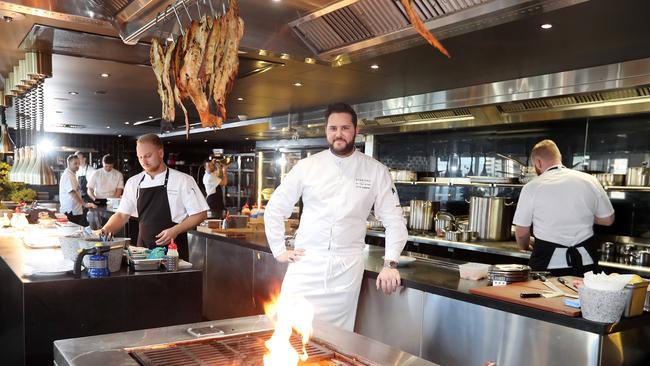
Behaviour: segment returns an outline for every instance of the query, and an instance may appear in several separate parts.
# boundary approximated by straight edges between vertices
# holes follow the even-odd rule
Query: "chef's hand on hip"
[[[377,290],[380,290],[384,292],[384,294],[389,295],[397,290],[400,284],[401,278],[398,270],[393,268],[383,268],[379,274],[377,278],[376,283]]]
[[[288,250],[276,257],[277,262],[285,263],[287,262],[292,263],[297,261],[300,260],[300,257],[304,256],[305,250],[301,248],[300,249],[290,250]]]
[[[166,229],[162,231],[157,235],[156,236],[156,245],[161,246],[169,244],[169,242],[173,239],[175,239],[178,234],[174,229],[173,226],[172,228]]]

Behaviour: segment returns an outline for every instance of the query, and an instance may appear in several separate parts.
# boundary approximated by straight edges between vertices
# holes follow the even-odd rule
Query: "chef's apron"
[[[87,193],[87,186],[88,182],[87,175],[88,165],[86,165],[86,169],[85,170],[84,175],[78,177],[78,181],[81,195],[83,200],[86,202],[94,202],[90,198]]]
[[[146,188],[140,188],[140,185],[146,176],[144,174],[138,185],[137,205],[138,217],[138,226],[139,230],[138,239],[138,246],[144,246],[150,249],[156,248],[156,236],[162,231],[170,228],[177,224],[172,219],[167,192],[167,186],[169,175],[169,169],[167,169],[164,182],[165,185]],[[189,254],[187,238],[187,233],[180,233],[174,240],[178,248],[179,255],[180,259],[189,260]]]
[[[529,265],[533,271],[550,271],[551,275],[556,276],[565,276],[569,275],[578,276],[582,276],[586,272],[591,271],[598,272],[598,249],[596,240],[593,236],[573,246],[566,246],[535,238],[533,250],[529,261]],[[566,260],[569,268],[563,268],[549,269],[547,268],[554,253],[555,249],[567,249],[566,254]],[[583,265],[581,252],[577,250],[580,247],[584,247],[592,259],[593,264],[587,265]]]
[[[206,201],[210,209],[213,218],[221,219],[224,218],[225,205],[224,204],[223,191],[221,186],[217,186],[215,192],[216,193],[211,194],[206,197]]]
[[[305,255],[295,262],[289,265],[282,284],[281,297],[290,296],[302,296],[314,306],[314,315],[315,319],[333,324],[353,332],[357,306],[364,270],[363,252],[342,253],[328,250],[323,251],[306,249]]]

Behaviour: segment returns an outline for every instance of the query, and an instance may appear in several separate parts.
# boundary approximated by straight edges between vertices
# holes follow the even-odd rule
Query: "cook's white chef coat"
[[[81,215],[83,212],[83,205],[73,198],[75,194],[80,192],[79,183],[74,173],[67,167],[62,174],[59,181],[59,195],[60,207],[59,211],[63,213],[72,213],[72,215]]]
[[[222,179],[219,177],[217,172],[215,169],[215,171],[211,173],[205,172],[202,180],[206,190],[206,196],[208,196],[215,193]]]
[[[515,225],[525,227],[533,226],[534,236],[539,239],[566,246],[573,246],[587,239],[593,235],[594,217],[605,218],[614,214],[614,210],[606,192],[596,178],[588,174],[563,167],[558,166],[547,169],[543,174],[526,184],[523,188],[520,195],[513,221]],[[548,267],[550,269],[567,268],[566,249],[555,249]],[[583,265],[591,265],[593,261],[584,246],[577,249],[581,253]]]
[[[76,173],[76,177],[78,178],[84,176],[85,176],[88,182],[97,169],[87,164],[84,166],[80,166]]]
[[[186,174],[173,169],[168,168],[170,173],[167,185],[167,194],[173,223],[179,223],[189,216],[205,211],[209,210],[207,203],[194,179],[190,176]],[[128,179],[125,185],[123,195],[118,208],[117,212],[128,214],[134,217],[138,217],[137,207],[138,187],[143,188],[147,188],[164,185],[166,170],[152,178],[148,173],[142,172]]]
[[[115,197],[115,190],[124,188],[124,182],[122,173],[113,168],[110,172],[102,168],[93,173],[88,183],[88,188],[94,189],[94,193],[97,198],[102,199],[111,198]]]
[[[302,295],[315,306],[315,316],[319,319],[352,330],[355,318],[357,302],[364,268],[363,253],[365,246],[366,220],[373,205],[375,213],[386,229],[386,259],[397,261],[404,247],[408,233],[396,190],[386,167],[374,159],[358,151],[347,157],[339,157],[326,150],[300,161],[294,166],[274,193],[266,208],[264,218],[267,239],[274,256],[278,256],[286,251],[284,236],[284,220],[290,216],[296,202],[302,195],[303,211],[295,241],[295,248],[305,248],[305,256],[289,266],[283,282],[281,296]]]

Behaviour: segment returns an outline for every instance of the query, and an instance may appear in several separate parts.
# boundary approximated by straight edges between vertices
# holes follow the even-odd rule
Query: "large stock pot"
[[[478,197],[472,196],[469,201],[470,206],[469,213],[469,228],[471,232],[476,232],[477,238],[481,240],[500,241],[510,240],[512,235],[511,230],[512,221],[514,213],[515,203],[508,202],[509,198],[501,197]]]

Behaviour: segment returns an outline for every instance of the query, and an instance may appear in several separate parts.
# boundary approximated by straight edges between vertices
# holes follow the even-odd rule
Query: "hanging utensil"
[[[483,153],[483,167],[481,173],[480,172],[479,176],[486,176],[488,175],[486,167],[487,158],[485,153]]]

